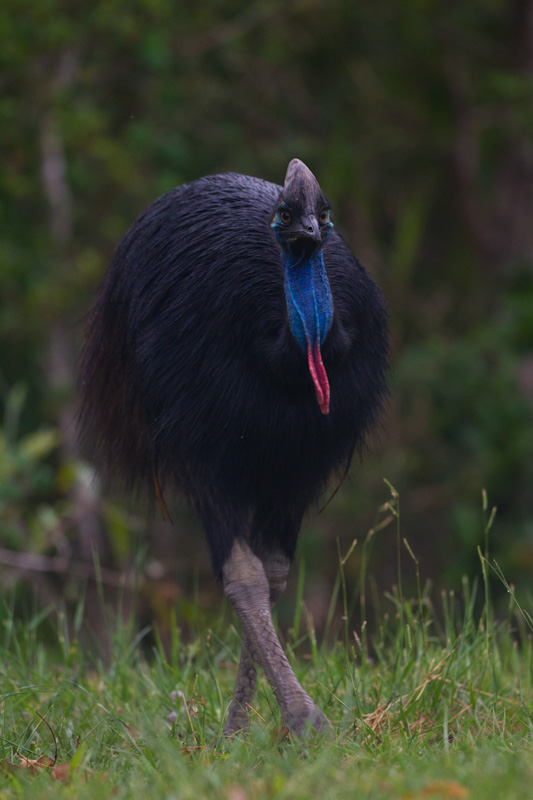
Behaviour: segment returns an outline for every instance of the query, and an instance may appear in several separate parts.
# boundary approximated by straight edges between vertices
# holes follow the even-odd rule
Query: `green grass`
[[[465,581],[461,601],[447,593],[436,610],[420,586],[416,598],[404,598],[400,585],[389,595],[378,630],[372,638],[355,632],[348,622],[333,648],[317,647],[313,630],[299,636],[302,621],[298,611],[285,645],[300,681],[332,721],[336,735],[329,741],[290,742],[283,738],[278,710],[268,685],[261,683],[250,736],[228,743],[221,737],[239,652],[239,634],[221,620],[217,626],[185,644],[175,627],[169,655],[157,643],[149,653],[133,629],[120,629],[114,634],[113,654],[107,665],[68,637],[63,619],[54,620],[55,644],[44,646],[39,637],[39,616],[24,624],[5,612],[0,658],[0,798],[130,798],[259,800],[263,798],[467,798],[483,800],[530,797],[533,778],[533,650],[531,617],[515,603],[510,585],[508,618],[496,621],[492,612],[488,578],[489,562],[482,556],[482,586],[478,593]],[[341,569],[337,589],[346,606],[346,593]],[[399,514],[397,503],[387,506],[393,518]],[[30,764],[43,757],[48,767]],[[171,725],[167,719],[174,711],[176,718]]]
[[[190,798],[337,797],[437,797],[506,798],[529,796],[533,774],[533,649],[530,634],[520,614],[498,624],[484,614],[478,622],[473,616],[474,596],[466,591],[461,616],[449,597],[444,598],[443,628],[437,628],[428,599],[402,602],[396,594],[390,600],[397,613],[385,620],[375,640],[372,659],[363,651],[361,640],[293,660],[300,680],[334,723],[336,739],[325,742],[291,743],[282,739],[278,713],[269,688],[262,683],[250,738],[226,744],[221,736],[222,720],[231,694],[239,643],[236,631],[226,631],[222,637],[214,632],[183,645],[176,636],[168,659],[157,646],[148,661],[126,631],[116,635],[110,666],[94,663],[63,635],[58,635],[55,659],[36,639],[36,625],[5,624],[1,668],[1,757],[3,761],[0,797],[134,797],[141,791],[151,798]],[[52,767],[30,769],[20,761],[42,757],[71,766],[67,781],[57,781]],[[512,631],[513,623],[522,629],[520,645]],[[170,726],[166,717],[176,710],[178,719]],[[184,694],[175,703],[170,695],[175,690]]]

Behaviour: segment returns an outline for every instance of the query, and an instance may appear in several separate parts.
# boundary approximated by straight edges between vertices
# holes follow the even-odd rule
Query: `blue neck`
[[[285,276],[284,285],[291,332],[305,354],[308,350],[308,344],[314,350],[316,346],[321,346],[332,325],[333,317],[333,304],[331,292],[324,264],[322,248],[307,256],[299,258],[290,252],[282,250],[282,260]]]

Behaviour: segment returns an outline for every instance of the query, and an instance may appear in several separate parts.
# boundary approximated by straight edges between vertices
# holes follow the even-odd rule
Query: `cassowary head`
[[[314,175],[302,161],[294,159],[289,163],[284,184],[272,220],[271,225],[281,250],[281,258],[284,270],[284,285],[290,330],[307,359],[310,375],[313,382],[319,409],[325,416],[329,413],[330,387],[321,352],[321,347],[332,325],[334,312],[332,296],[322,253],[322,247],[333,226],[330,217],[330,206]]]
[[[303,162],[295,158],[288,164],[284,185],[271,224],[281,248],[291,254],[309,255],[320,247],[328,236],[333,225],[330,219],[330,205],[314,175]]]

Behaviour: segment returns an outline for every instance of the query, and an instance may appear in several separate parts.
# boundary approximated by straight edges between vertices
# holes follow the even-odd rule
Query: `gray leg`
[[[243,633],[241,653],[235,685],[227,719],[224,729],[224,736],[230,737],[238,733],[248,731],[250,723],[248,712],[251,706],[255,691],[257,674],[255,665],[248,649],[246,637]]]
[[[284,653],[274,628],[271,613],[271,595],[274,602],[284,588],[288,566],[286,560],[274,555],[263,564],[244,542],[236,540],[230,556],[223,568],[223,581],[224,589],[242,626],[244,654],[239,667],[236,690],[239,686],[239,675],[245,687],[246,668],[255,662],[263,668],[282,710],[283,720],[293,734],[301,736],[311,733],[313,729],[322,733],[330,728],[330,723],[300,685]],[[241,702],[234,694],[234,700],[243,708],[242,698],[249,692],[250,680],[248,687],[241,695]],[[234,702],[230,711],[231,719]]]
[[[288,573],[290,566],[290,562],[288,558],[280,552],[274,552],[262,559],[263,567],[268,581],[269,587],[271,608],[273,607],[286,589]]]
[[[249,727],[249,712],[255,692],[257,674],[255,665],[249,651],[247,636],[243,629],[241,655],[231,704],[229,710],[228,717],[224,730],[224,734],[227,738],[240,732],[247,731]],[[269,555],[262,560],[263,568],[269,584],[270,604],[272,608],[286,588],[287,579],[290,563],[288,558],[281,553],[274,553]]]

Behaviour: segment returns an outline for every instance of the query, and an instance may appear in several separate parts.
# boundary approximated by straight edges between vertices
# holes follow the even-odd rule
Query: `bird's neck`
[[[284,271],[284,284],[290,330],[305,354],[309,346],[313,348],[321,346],[333,323],[333,304],[331,291],[324,263],[322,248],[309,253],[299,254],[282,250],[282,260]]]

